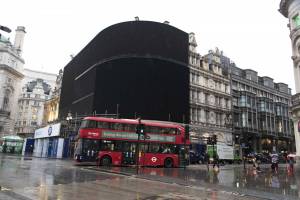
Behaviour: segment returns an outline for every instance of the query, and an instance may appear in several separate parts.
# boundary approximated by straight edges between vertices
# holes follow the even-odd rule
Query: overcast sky
[[[97,0],[25,0],[10,0],[1,2],[0,25],[7,26],[13,30],[19,25],[26,27],[23,56],[25,60],[25,68],[56,73],[70,61],[70,54],[75,55],[104,28],[116,23],[133,20],[135,16],[139,16],[140,20],[145,20],[161,22],[167,20],[172,25],[186,32],[195,32],[198,45],[197,50],[202,55],[206,54],[208,50],[217,47],[235,62],[237,66],[244,69],[249,68],[258,71],[259,76],[268,76],[274,78],[274,82],[283,82],[288,84],[294,94],[293,64],[291,58],[291,43],[289,37],[289,31],[287,27],[288,20],[278,12],[280,0],[177,0],[153,0],[149,1],[137,0],[109,0],[105,1]],[[2,33],[9,38],[14,42],[14,30],[11,34]]]

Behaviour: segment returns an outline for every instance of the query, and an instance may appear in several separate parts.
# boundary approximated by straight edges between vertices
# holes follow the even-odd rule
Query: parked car
[[[191,150],[189,153],[190,163],[193,164],[200,164],[204,163],[204,155],[201,154],[197,152]]]

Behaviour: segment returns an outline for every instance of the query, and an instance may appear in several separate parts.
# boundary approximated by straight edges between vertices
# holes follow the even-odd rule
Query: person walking
[[[260,167],[259,166],[260,160],[258,160],[255,156],[253,159],[253,169],[257,171],[258,172],[260,172]]]
[[[219,157],[217,153],[218,152],[214,152],[213,157],[213,169],[218,172],[219,170]]]
[[[274,152],[270,155],[271,157],[271,161],[272,165],[271,163],[271,168],[273,172],[278,173],[278,157],[279,157],[277,153],[275,152]]]
[[[209,159],[210,161],[209,154],[208,155],[207,150],[204,154],[204,162],[206,163],[207,167],[207,171],[209,171]]]
[[[294,158],[292,157],[288,157],[288,173],[289,171],[292,175],[294,171]]]

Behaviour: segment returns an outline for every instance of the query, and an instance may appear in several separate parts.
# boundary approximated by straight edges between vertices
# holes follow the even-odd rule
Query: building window
[[[246,118],[246,116],[247,118],[246,113],[242,113],[242,127],[246,127],[247,126],[247,122]]]
[[[206,109],[205,114],[206,123],[209,123],[209,111],[207,110]]]
[[[239,106],[245,106],[246,104],[246,96],[243,95],[240,97]]]
[[[4,96],[2,108],[5,110],[8,110],[9,108],[9,103],[11,92],[10,90],[6,89],[5,91],[5,95]]]
[[[33,114],[35,115],[32,115],[32,119],[35,120],[37,119],[37,115]]]
[[[300,19],[299,15],[297,15],[292,18],[294,25],[296,28],[300,26]]]
[[[31,124],[32,126],[36,126],[37,124],[37,122],[36,121],[32,121]]]

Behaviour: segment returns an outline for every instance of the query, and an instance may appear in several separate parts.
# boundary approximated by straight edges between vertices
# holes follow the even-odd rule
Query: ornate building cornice
[[[288,7],[289,3],[293,0],[281,0],[280,5],[279,12],[284,16],[287,18],[288,18]]]
[[[4,64],[1,64],[0,66],[0,70],[4,70],[9,72],[14,75],[18,78],[22,78],[25,76],[23,74],[9,66]]]

